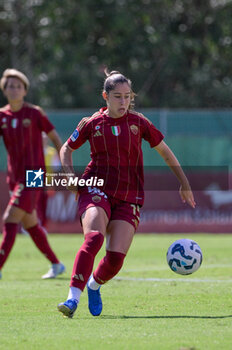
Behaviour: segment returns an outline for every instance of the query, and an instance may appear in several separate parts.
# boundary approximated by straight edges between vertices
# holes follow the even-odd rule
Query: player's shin
[[[106,251],[106,256],[100,261],[98,266],[96,270],[94,271],[93,276],[94,280],[100,285],[105,283],[114,277],[120,270],[122,266],[126,255],[120,252]]]
[[[0,246],[0,269],[1,269],[5,262],[8,256],[9,255],[15,241],[16,235],[18,231],[18,224],[16,223],[5,223],[3,226],[3,239]]]
[[[70,287],[74,287],[78,288],[83,291],[87,282],[92,271],[95,257],[102,246],[104,240],[104,236],[100,232],[96,231],[95,232],[91,232],[85,235],[85,240],[83,244],[79,250],[76,256],[73,268],[71,280]]]
[[[59,261],[49,244],[47,237],[42,227],[37,224],[37,225],[34,226],[30,228],[27,228],[27,230],[38,249],[43,253],[52,264],[57,264],[60,262]]]

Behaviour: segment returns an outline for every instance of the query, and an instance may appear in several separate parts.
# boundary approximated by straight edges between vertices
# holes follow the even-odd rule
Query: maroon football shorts
[[[25,185],[21,183],[18,183],[13,186],[10,186],[11,197],[10,198],[9,205],[12,205],[17,207],[23,210],[28,213],[32,213],[32,212],[36,207],[40,192],[39,190],[25,188]]]
[[[88,208],[93,207],[100,207],[104,209],[110,221],[115,220],[123,220],[131,224],[136,230],[139,223],[140,215],[139,211],[141,206],[127,202],[108,196],[102,191],[95,187],[88,187],[80,192],[79,199],[78,212],[80,217]]]

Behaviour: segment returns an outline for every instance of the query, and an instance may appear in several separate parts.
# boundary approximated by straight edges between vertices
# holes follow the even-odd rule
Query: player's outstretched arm
[[[179,192],[181,198],[184,203],[187,202],[191,207],[195,208],[196,204],[194,198],[190,185],[186,176],[179,162],[174,154],[164,141],[161,141],[159,145],[153,148],[155,148],[155,149],[160,155],[171,169],[181,184]]]
[[[62,146],[62,142],[60,138],[60,137],[55,129],[54,129],[47,134],[47,135],[54,145],[56,149],[58,154],[59,154],[60,150]]]

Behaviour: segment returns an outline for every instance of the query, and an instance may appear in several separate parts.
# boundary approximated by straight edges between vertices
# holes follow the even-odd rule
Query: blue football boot
[[[72,318],[77,308],[77,306],[78,304],[76,299],[69,299],[64,302],[59,304],[58,305],[57,307],[59,312],[62,312],[64,317]]]
[[[102,310],[102,301],[100,291],[100,287],[96,290],[90,289],[87,284],[88,298],[88,305],[90,313],[94,316],[98,316],[101,314]]]

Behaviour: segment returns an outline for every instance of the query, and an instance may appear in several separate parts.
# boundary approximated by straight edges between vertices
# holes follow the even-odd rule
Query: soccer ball
[[[172,271],[179,274],[184,275],[192,274],[194,272],[198,270],[201,265],[202,261],[202,253],[201,249],[198,244],[194,241],[190,239],[179,239],[174,242],[168,249],[167,254],[167,260],[168,264]]]

